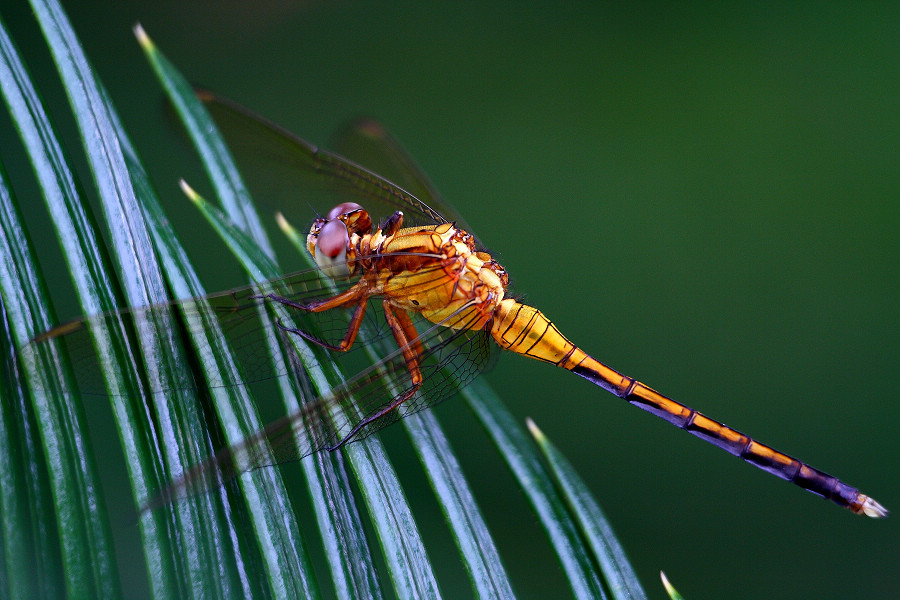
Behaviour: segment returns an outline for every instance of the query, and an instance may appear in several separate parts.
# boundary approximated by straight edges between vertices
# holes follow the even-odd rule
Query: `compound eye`
[[[341,220],[346,224],[348,231],[352,234],[358,234],[363,235],[371,231],[372,223],[371,219],[367,211],[360,205],[354,202],[345,202],[334,207],[327,215],[327,220]]]
[[[364,209],[361,205],[353,202],[344,202],[334,207],[326,216],[326,220],[333,220],[338,218],[343,215],[346,215],[355,211]]]
[[[336,257],[341,253],[346,253],[346,249],[349,242],[349,234],[347,228],[344,223],[339,220],[330,220],[319,229],[317,245],[318,251],[323,253],[332,259]]]
[[[316,237],[314,258],[317,264],[324,274],[333,279],[344,279],[349,277],[349,268],[347,262],[347,251],[350,240],[346,226],[339,220],[335,219],[324,224],[320,229]]]

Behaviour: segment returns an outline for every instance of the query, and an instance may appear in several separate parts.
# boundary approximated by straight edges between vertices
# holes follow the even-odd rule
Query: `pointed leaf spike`
[[[275,213],[275,217],[276,223],[282,232],[289,235],[296,230],[293,226],[280,211]]]
[[[664,572],[660,570],[660,576],[663,584],[669,596],[673,600],[683,600],[683,598],[680,594],[672,585],[667,578]]]
[[[192,202],[197,203],[202,200],[198,193],[184,180],[180,178],[179,185],[183,192]]]
[[[537,443],[541,445],[547,440],[543,433],[529,416],[526,420],[526,425],[529,431]]]
[[[148,52],[154,50],[155,47],[152,41],[146,33],[140,23],[136,23],[133,28],[133,32],[138,42],[143,49]]]

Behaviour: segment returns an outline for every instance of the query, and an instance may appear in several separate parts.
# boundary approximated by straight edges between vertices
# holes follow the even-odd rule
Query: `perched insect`
[[[297,195],[294,204],[327,206],[308,232],[307,247],[317,267],[257,286],[175,303],[182,314],[212,309],[239,361],[245,383],[296,373],[303,368],[292,342],[300,338],[337,354],[350,353],[363,344],[374,345],[381,353],[380,361],[248,439],[193,468],[169,490],[172,496],[217,472],[230,476],[252,468],[293,460],[323,449],[333,450],[364,437],[390,423],[452,395],[485,368],[498,348],[555,365],[577,374],[617,396],[766,471],[860,514],[881,518],[888,513],[878,502],[831,476],[705,416],[600,363],[564,337],[541,312],[508,296],[508,274],[476,241],[460,218],[450,218],[432,187],[379,124],[362,120],[344,139],[353,154],[365,147],[377,163],[363,167],[337,155],[321,150],[227,100],[202,91],[200,95],[223,120],[264,142],[264,160],[275,160],[284,172],[303,180],[305,185],[283,186]],[[87,330],[124,317],[141,323],[173,305],[123,310],[65,325],[39,336],[35,343],[53,339],[65,342],[74,356],[82,391],[91,392],[100,381]],[[282,307],[274,328],[263,325],[260,306]],[[272,360],[266,351],[274,334],[284,351],[281,359]],[[230,385],[225,381],[205,381],[198,386]],[[385,220],[376,226],[371,212]],[[210,350],[199,348],[201,362]]]

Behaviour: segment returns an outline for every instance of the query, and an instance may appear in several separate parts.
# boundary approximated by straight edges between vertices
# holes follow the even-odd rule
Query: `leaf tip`
[[[152,41],[146,33],[141,24],[138,21],[133,28],[133,32],[140,46],[147,52],[153,51],[155,47]]]
[[[279,210],[278,212],[275,213],[275,219],[278,226],[281,231],[287,235],[291,235],[291,233],[295,231],[295,229]]]
[[[529,430],[531,434],[539,444],[543,443],[546,439],[545,435],[542,432],[531,418],[527,416],[526,421],[526,425]]]
[[[202,201],[202,197],[192,188],[190,186],[184,179],[179,179],[179,185],[183,192],[188,198],[190,200],[195,203],[198,203]]]
[[[664,587],[670,598],[675,599],[681,599],[682,597],[679,593],[669,581],[667,577],[663,571],[660,571],[660,577],[664,586]]]

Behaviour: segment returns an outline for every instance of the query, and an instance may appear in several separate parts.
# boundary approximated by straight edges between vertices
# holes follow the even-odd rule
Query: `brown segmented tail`
[[[763,470],[834,502],[856,513],[874,517],[884,517],[889,513],[880,503],[834,477],[757,441],[684,405],[670,399],[634,379],[623,375],[592,358],[565,338],[551,322],[537,309],[506,298],[495,311],[492,334],[497,343],[503,348],[533,358],[554,364],[575,373],[634,405],[663,419]]]

